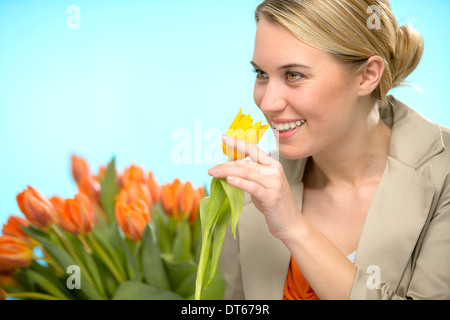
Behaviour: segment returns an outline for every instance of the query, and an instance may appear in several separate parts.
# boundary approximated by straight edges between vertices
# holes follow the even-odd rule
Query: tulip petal
[[[258,143],[259,141],[266,131],[268,129],[269,125],[265,125],[265,126],[260,127],[258,134]]]
[[[235,129],[240,121],[242,117],[242,110],[241,108],[238,114],[230,126],[229,129]]]
[[[251,125],[253,121],[251,117],[251,115],[247,114],[249,115],[244,115],[241,120],[240,120],[238,125],[237,128],[241,128],[245,130],[247,130]]]

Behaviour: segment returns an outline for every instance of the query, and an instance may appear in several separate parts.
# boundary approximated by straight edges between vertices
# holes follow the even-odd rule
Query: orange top
[[[284,293],[284,300],[320,300],[308,283],[296,263],[293,257],[291,256],[289,269],[287,275]]]

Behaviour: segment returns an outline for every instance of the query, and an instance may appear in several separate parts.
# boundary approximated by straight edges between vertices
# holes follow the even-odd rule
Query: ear
[[[360,76],[359,91],[360,96],[365,96],[369,95],[377,88],[379,83],[381,80],[385,67],[384,62],[382,58],[378,56],[373,56],[368,59],[366,63],[360,72]]]

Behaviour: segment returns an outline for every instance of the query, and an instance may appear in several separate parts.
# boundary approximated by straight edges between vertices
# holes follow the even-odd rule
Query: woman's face
[[[360,80],[331,55],[323,51],[314,48],[300,41],[284,29],[263,17],[258,24],[256,35],[254,54],[252,63],[257,75],[254,91],[254,100],[265,116],[279,142],[279,151],[281,155],[289,159],[298,159],[314,155],[329,148],[343,147],[357,130],[358,120],[361,121],[361,111],[358,107],[358,84]]]

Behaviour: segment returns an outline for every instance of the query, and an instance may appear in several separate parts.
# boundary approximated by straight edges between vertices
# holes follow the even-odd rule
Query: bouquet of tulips
[[[130,165],[119,175],[113,159],[106,167],[102,166],[97,174],[92,174],[87,163],[83,158],[73,155],[71,159],[73,177],[79,191],[72,198],[64,199],[58,196],[48,198],[30,185],[17,196],[17,203],[24,217],[11,216],[3,227],[0,239],[0,299],[17,299],[64,300],[80,299],[87,300],[107,300],[111,299],[150,300],[193,299],[202,243],[202,230],[198,213],[200,200],[206,195],[204,187],[194,188],[190,182],[185,183],[178,179],[160,186],[151,172],[146,173],[140,166]],[[207,288],[201,291],[201,299],[223,299],[224,283],[219,273]]]

